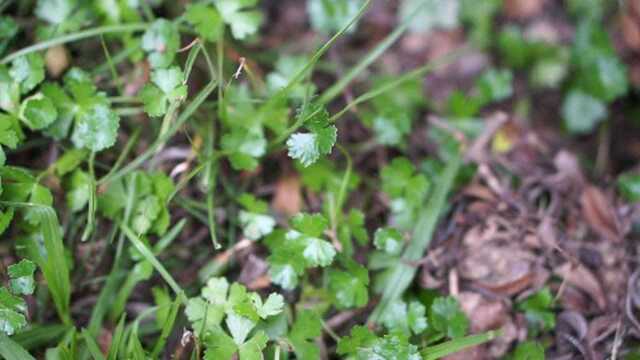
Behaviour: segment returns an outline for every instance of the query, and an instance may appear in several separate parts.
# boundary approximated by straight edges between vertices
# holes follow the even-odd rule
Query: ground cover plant
[[[640,128],[636,89],[640,86],[640,3],[591,0],[279,0],[0,0],[0,357],[8,359],[499,359],[639,358],[640,272],[636,270],[640,213]]]

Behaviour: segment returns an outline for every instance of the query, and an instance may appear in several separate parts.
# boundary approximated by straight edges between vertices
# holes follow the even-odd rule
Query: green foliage
[[[544,288],[537,292],[518,304],[518,309],[524,312],[530,328],[533,334],[537,334],[541,331],[543,332],[551,330],[555,328],[555,315],[553,311],[553,296],[548,288]]]
[[[264,302],[258,293],[248,292],[245,287],[237,283],[229,284],[225,278],[210,278],[201,292],[201,296],[189,299],[185,312],[194,330],[203,340],[205,347],[205,359],[232,359],[236,353],[243,360],[254,360],[262,359],[262,352],[269,339],[262,329],[253,331],[258,324],[270,317],[280,314],[284,306],[283,296],[272,292]]]
[[[430,309],[429,318],[431,325],[435,329],[447,335],[448,337],[453,339],[461,337],[465,335],[469,326],[469,321],[465,314],[462,311],[456,299],[452,297],[444,297],[435,299]]]
[[[627,201],[634,202],[640,201],[640,175],[633,173],[624,173],[618,177],[617,182],[617,187],[619,192]]]
[[[330,269],[328,273],[329,282],[328,287],[333,302],[337,308],[342,309],[356,307],[362,307],[368,303],[368,289],[369,279],[368,270],[363,266],[350,259],[342,260],[344,271]]]
[[[604,103],[598,99],[580,91],[571,91],[566,97],[562,106],[562,114],[565,126],[571,133],[578,134],[583,134],[590,133],[600,122],[604,120],[607,115],[607,109]]]
[[[173,61],[180,44],[180,35],[175,24],[165,19],[158,19],[151,25],[142,38],[141,45],[143,50],[148,53],[148,60],[152,67],[157,68],[164,68],[170,66]]]
[[[165,114],[170,103],[179,101],[186,97],[187,93],[184,76],[179,67],[174,66],[166,69],[155,69],[151,77],[152,84],[147,84],[140,93],[140,97],[144,104],[146,112],[151,116],[161,116]]]
[[[429,182],[425,176],[416,172],[415,166],[406,158],[394,158],[390,164],[382,168],[380,175],[382,183],[382,190],[391,200],[392,223],[400,229],[408,229],[414,223],[417,212],[421,206],[426,195],[429,189]]]
[[[422,359],[416,346],[409,343],[409,339],[407,335],[401,332],[393,332],[388,334],[383,337],[376,337],[370,330],[363,326],[354,326],[351,331],[351,335],[340,340],[337,351],[341,355],[349,355],[359,359],[396,359],[417,360]]]
[[[508,359],[515,360],[544,360],[545,356],[544,347],[539,343],[532,341],[526,341],[517,345],[515,349]]]
[[[238,218],[243,229],[243,235],[250,240],[258,240],[270,234],[273,230],[276,224],[275,219],[272,217],[266,214],[268,206],[267,206],[266,202],[258,200],[251,195],[246,193],[240,196],[239,201],[245,209],[240,211]]]
[[[223,31],[223,22],[220,14],[214,7],[201,3],[188,5],[185,15],[186,19],[194,26],[199,36],[208,41],[215,41],[220,37]]]
[[[339,0],[335,1],[317,0],[307,0],[307,9],[312,27],[316,31],[328,35],[338,31],[349,23],[357,14],[364,2],[363,0]],[[353,24],[348,31],[351,32],[355,31],[357,24]]]
[[[460,5],[458,0],[443,1],[433,0],[402,0],[399,12],[400,19],[412,17],[410,29],[415,32],[420,32],[427,33],[435,29],[450,29],[455,28],[458,24]]]
[[[303,166],[307,167],[314,163],[323,155],[327,155],[331,153],[337,139],[337,128],[329,122],[329,114],[325,109],[318,106],[312,106],[307,112],[303,112],[297,116],[305,118],[304,126],[309,132],[292,134],[287,141],[288,154],[291,158],[299,160]]]
[[[306,214],[302,213],[293,217],[290,222],[292,229],[287,231],[277,230],[267,237],[265,242],[271,253],[268,259],[270,266],[269,270],[272,282],[279,285],[285,289],[292,289],[297,286],[299,277],[304,273],[305,269],[315,267],[325,267],[331,264],[336,254],[336,250],[330,242],[323,240],[322,236],[328,225],[327,221],[321,214]]]
[[[263,14],[258,10],[254,9],[258,2],[258,0],[214,0],[214,4],[221,15],[223,21],[230,26],[233,37],[239,40],[243,40],[250,36],[255,34],[258,30],[263,21]]]
[[[10,336],[20,331],[27,326],[27,305],[20,295],[29,295],[33,293],[35,286],[33,276],[37,266],[29,260],[23,259],[19,263],[8,266],[9,284],[9,288],[4,287],[0,287],[0,332]]]

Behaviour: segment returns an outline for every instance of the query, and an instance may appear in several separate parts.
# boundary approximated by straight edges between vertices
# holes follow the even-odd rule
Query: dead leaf
[[[544,5],[545,0],[504,0],[504,10],[506,15],[511,18],[516,19],[525,19],[530,18],[540,13]]]
[[[620,21],[623,38],[628,47],[636,51],[640,50],[640,19],[636,18],[629,14],[622,14]]]
[[[581,196],[582,214],[594,231],[606,239],[614,241],[622,241],[621,230],[621,226],[619,220],[613,207],[601,190],[596,187],[590,185],[585,187]]]
[[[531,253],[512,246],[495,246],[487,245],[476,249],[471,249],[467,257],[460,263],[459,268],[462,277],[468,279],[473,280],[476,285],[500,294],[511,296],[516,294],[529,287],[537,279],[533,266],[536,257]]]
[[[506,307],[502,302],[486,300],[482,295],[472,292],[461,292],[457,297],[462,309],[467,315],[470,321],[471,332],[474,333],[495,329],[501,326],[507,318],[507,311]]]
[[[294,175],[284,175],[276,182],[275,194],[272,203],[272,208],[276,211],[289,216],[299,213],[302,207],[301,184],[298,176]]]
[[[599,281],[591,271],[582,265],[573,266],[571,263],[567,262],[554,270],[554,274],[564,279],[568,284],[577,288],[589,294],[601,310],[605,309],[607,301]]]
[[[68,53],[66,49],[63,45],[60,45],[49,48],[46,52],[45,55],[45,62],[48,73],[54,78],[58,78],[69,66],[69,57]]]

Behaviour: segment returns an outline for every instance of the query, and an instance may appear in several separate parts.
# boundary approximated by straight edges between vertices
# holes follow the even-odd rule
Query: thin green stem
[[[48,49],[60,45],[109,33],[122,33],[142,31],[146,30],[150,24],[147,23],[134,23],[130,24],[125,24],[102,26],[54,38],[29,46],[12,53],[0,60],[0,64],[5,64],[10,62],[19,57],[32,53]]]
[[[81,239],[84,243],[91,235],[95,227],[96,211],[97,207],[96,190],[96,185],[94,165],[95,161],[95,152],[91,152],[89,157],[88,164],[89,175],[90,179],[89,192],[88,206],[87,217],[87,224],[84,231]]]

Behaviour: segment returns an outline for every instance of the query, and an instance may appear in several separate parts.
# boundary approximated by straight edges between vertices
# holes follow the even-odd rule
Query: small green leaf
[[[275,220],[271,216],[260,214],[243,211],[239,211],[239,220],[243,230],[243,234],[247,239],[255,241],[258,240],[272,232],[276,224]]]
[[[10,286],[11,290],[14,294],[29,295],[33,294],[35,288],[35,284],[33,276],[37,266],[32,262],[26,259],[22,259],[19,263],[8,266],[8,272],[10,279]]]
[[[56,108],[51,100],[43,95],[42,93],[38,93],[27,98],[22,102],[20,110],[20,118],[31,130],[38,130],[46,128],[56,120],[58,114]]]
[[[490,69],[483,74],[478,80],[477,87],[481,101],[484,104],[501,101],[510,97],[513,93],[512,83],[513,81],[513,75],[511,71],[507,69]]]
[[[158,19],[148,29],[143,36],[141,44],[143,50],[149,53],[149,62],[153,68],[161,68],[168,67],[173,61],[180,45],[180,35],[175,24],[165,19]]]
[[[230,26],[233,37],[239,40],[243,40],[249,36],[254,35],[258,30],[263,21],[263,16],[261,12],[251,8],[257,4],[257,0],[214,0],[214,4],[221,15],[224,22]]]
[[[233,339],[228,335],[219,327],[215,327],[209,331],[204,341],[206,348],[204,359],[207,360],[230,360],[237,351],[237,346]]]
[[[233,339],[236,344],[239,345],[243,344],[250,331],[255,327],[256,323],[249,319],[232,312],[227,314],[226,320],[226,324]]]
[[[309,265],[314,267],[317,266],[325,267],[331,264],[336,253],[334,246],[330,243],[326,241],[316,238],[307,238],[307,245],[303,253],[304,258],[308,261]]]
[[[545,360],[545,354],[544,347],[540,343],[533,341],[525,341],[517,345],[510,359],[515,360]]]
[[[337,139],[337,128],[329,122],[329,115],[326,110],[318,107],[314,107],[309,111],[310,119],[306,121],[305,126],[310,132],[306,133],[296,133],[291,135],[287,141],[288,154],[291,158],[300,160],[301,164],[306,167],[310,166],[318,160],[321,155],[326,155],[330,154]],[[306,116],[307,113],[303,113],[298,116]]]
[[[443,333],[448,337],[453,339],[461,337],[465,335],[469,326],[469,321],[465,314],[462,311],[456,299],[450,296],[448,297],[441,297],[434,300],[429,313],[429,320],[434,329]]]
[[[632,202],[636,202],[640,201],[640,174],[630,173],[626,173],[619,176],[617,180],[617,186],[618,190],[623,197],[628,201]]]
[[[345,26],[357,15],[358,11],[364,2],[361,0],[336,0],[332,1],[320,0],[309,0],[307,3],[307,11],[309,15],[313,29],[326,35],[334,33],[341,29]],[[355,24],[347,31],[351,32],[355,31],[356,26]]]
[[[223,24],[221,16],[215,8],[200,3],[189,5],[185,14],[186,19],[194,26],[198,34],[204,39],[210,41],[214,41],[218,39],[222,33],[223,29]]]
[[[349,260],[347,267],[347,271],[341,271],[331,270],[329,273],[329,291],[337,308],[342,309],[365,306],[368,301],[368,291],[367,287],[369,283],[369,277],[367,269],[361,265]]]
[[[607,115],[607,110],[604,104],[599,100],[589,95],[578,90],[573,90],[565,97],[561,111],[566,128],[572,133],[577,134],[585,134],[593,131],[597,124],[604,120]]]
[[[253,293],[252,300],[260,318],[265,319],[268,317],[280,314],[283,310],[284,306],[284,299],[282,295],[274,293],[270,294],[267,299],[263,304],[259,294]]]
[[[85,207],[89,200],[91,188],[91,179],[88,173],[81,170],[74,171],[69,180],[66,196],[67,205],[73,213],[81,210]]]
[[[551,291],[545,287],[527,298],[516,306],[518,309],[525,312],[525,316],[530,326],[530,330],[534,333],[536,333],[540,330],[545,331],[552,330],[556,325],[555,316],[553,309],[553,304],[554,300]]]
[[[239,360],[264,360],[263,350],[266,346],[269,339],[266,334],[262,331],[258,331],[253,337],[238,347],[238,351],[239,355]]]
[[[61,24],[68,20],[73,10],[77,5],[77,0],[38,0],[37,6],[35,12],[36,16],[54,25]]]
[[[44,62],[41,56],[37,53],[33,53],[19,57],[12,62],[12,66],[9,72],[14,81],[20,85],[21,93],[23,94],[27,93],[36,87],[39,83],[43,81],[45,77],[44,66]]]
[[[309,236],[313,237],[317,237],[321,236],[328,227],[328,223],[325,217],[320,214],[309,214],[301,213],[294,216],[291,220],[291,224],[294,229]]]
[[[459,4],[458,0],[438,1],[440,0],[403,0],[399,10],[399,16],[401,20],[413,15],[414,17],[411,22],[410,29],[414,32],[428,33],[434,29],[452,29],[458,27],[458,22]]]
[[[376,248],[385,252],[391,255],[399,255],[402,250],[403,246],[403,239],[402,235],[398,230],[391,228],[380,228],[375,232],[374,237],[374,244]]]
[[[119,116],[106,105],[102,104],[98,104],[79,116],[72,135],[72,140],[75,146],[79,148],[86,148],[95,152],[103,150],[114,145],[116,140],[120,120]]]

